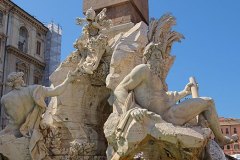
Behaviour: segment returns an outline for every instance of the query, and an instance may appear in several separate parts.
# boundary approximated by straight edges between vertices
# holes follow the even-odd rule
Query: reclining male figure
[[[161,70],[161,64],[163,60],[163,56],[160,50],[156,44],[150,43],[145,49],[143,59],[144,63],[137,66],[128,74],[116,88],[114,92],[117,99],[120,103],[124,104],[128,96],[129,92],[133,91],[134,97],[137,104],[143,108],[136,109],[131,112],[131,115],[135,120],[140,121],[146,116],[146,109],[159,115],[167,122],[171,123],[175,125],[183,125],[200,114],[202,114],[208,123],[209,126],[213,132],[218,143],[222,146],[234,142],[234,140],[230,138],[223,135],[221,131],[216,110],[215,107],[214,102],[211,98],[205,97],[194,98],[186,100],[178,104],[176,104],[177,101],[192,93],[191,90],[192,83],[188,83],[183,91],[179,92],[167,92],[164,88],[164,81],[163,83],[160,76]],[[123,108],[123,111],[128,111]]]

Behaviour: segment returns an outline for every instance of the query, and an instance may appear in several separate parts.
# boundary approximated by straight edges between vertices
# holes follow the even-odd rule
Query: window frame
[[[28,44],[29,34],[28,30],[25,26],[21,26],[19,29],[19,33],[18,37],[19,35],[18,45],[18,49],[24,53],[28,53]]]
[[[42,43],[38,40],[37,39],[36,46],[36,54],[40,56],[41,54],[41,49]]]

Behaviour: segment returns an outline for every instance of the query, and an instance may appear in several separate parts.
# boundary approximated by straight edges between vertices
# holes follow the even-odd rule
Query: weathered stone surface
[[[15,136],[13,135],[5,135],[0,137],[0,153],[1,154],[6,157],[10,160],[31,160],[31,158],[29,150],[29,144],[30,140],[29,139],[24,137],[20,138],[13,137]],[[1,155],[0,155],[0,159],[1,159]]]
[[[104,122],[109,113],[110,108],[107,102],[107,99],[109,95],[109,91],[106,87],[102,86],[94,86],[91,82],[90,77],[86,76],[81,78],[73,84],[68,87],[63,95],[59,96],[49,105],[52,109],[53,124],[61,127],[63,132],[65,132],[63,137],[64,143],[63,147],[68,148],[71,142],[75,140],[79,140],[83,142],[90,142],[94,143],[97,148],[95,153],[92,155],[105,155],[106,142],[102,133],[101,135],[101,126]],[[58,77],[60,75],[66,75],[69,68],[63,66],[53,73],[51,78],[56,85],[58,80],[63,79]],[[76,63],[74,67],[70,67],[73,70],[77,67]],[[55,81],[55,75],[58,78]]]
[[[121,33],[122,34],[123,34],[129,30],[134,26],[134,23],[130,22],[130,23],[121,24],[113,26],[109,29],[108,30],[104,30],[101,32],[108,34],[109,40],[110,40],[109,43],[109,47],[110,45],[112,49],[113,48],[111,44],[112,41],[115,41],[113,40],[117,38],[115,36]]]
[[[226,159],[225,155],[223,151],[215,141],[211,140],[210,140],[207,145],[206,150],[206,159],[211,160],[226,160]]]
[[[87,23],[84,27],[82,36],[76,41],[75,46],[76,50],[70,54],[68,58],[61,64],[51,76],[50,78],[54,86],[60,83],[69,70],[78,75],[77,80],[65,90],[64,94],[53,99],[49,105],[50,118],[46,117],[46,119],[52,119],[53,125],[60,127],[61,133],[64,135],[61,140],[63,143],[62,147],[68,149],[68,155],[70,159],[92,159],[101,156],[105,157],[105,151],[107,146],[102,127],[104,123],[111,111],[111,108],[107,102],[107,100],[110,94],[110,90],[105,87],[105,80],[109,70],[109,66],[111,55],[108,43],[108,33],[102,31],[108,29],[110,21],[105,19],[105,9],[97,15],[90,8],[86,14],[86,18],[77,18],[78,24]],[[86,152],[86,147],[90,148],[91,151]]]
[[[136,65],[141,64],[142,58],[142,51],[148,42],[147,35],[147,26],[144,22],[140,22],[123,35],[119,35],[117,36],[121,36],[114,44],[114,49],[111,61],[110,68],[110,72],[108,76],[107,75],[106,83],[107,87],[113,90],[116,88],[116,87],[121,81],[131,70],[131,68],[135,67]]]
[[[115,122],[112,117],[111,122],[107,121],[105,125],[105,134],[107,138],[109,143],[115,145],[112,147],[118,148],[116,152],[121,157],[128,158],[130,159],[134,157],[139,153],[143,153],[144,156],[141,158],[159,159],[167,160],[173,158],[178,159],[189,159],[200,158],[206,144],[211,135],[211,131],[209,128],[203,129],[200,127],[189,128],[177,126],[174,126],[173,124],[165,122],[162,120],[159,122],[154,122],[146,118],[141,124],[132,118],[126,123],[121,135],[113,137],[115,133],[109,128],[114,126],[114,123],[118,122],[118,121],[115,115]],[[172,158],[166,157],[169,153]],[[182,153],[185,148],[187,151]],[[148,149],[152,148],[153,152]],[[113,116],[113,114],[110,115]]]

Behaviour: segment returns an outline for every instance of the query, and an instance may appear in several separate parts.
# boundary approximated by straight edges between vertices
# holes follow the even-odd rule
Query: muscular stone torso
[[[169,99],[166,93],[163,89],[163,87],[162,83],[160,79],[156,74],[152,73],[150,69],[148,68],[146,68],[144,75],[146,76],[142,82],[134,89],[135,99],[138,104],[144,108],[148,109],[148,110],[160,115],[161,115],[170,108]]]

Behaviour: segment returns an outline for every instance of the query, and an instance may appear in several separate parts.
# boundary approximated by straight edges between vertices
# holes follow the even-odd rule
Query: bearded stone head
[[[7,85],[13,88],[17,85],[20,86],[25,86],[23,79],[23,77],[24,73],[22,72],[13,72],[9,74],[7,78]]]
[[[159,47],[159,44],[156,44],[152,42],[150,43],[145,47],[143,55],[143,63],[149,63],[149,61],[162,61],[160,60],[164,57],[162,57],[162,53]]]

